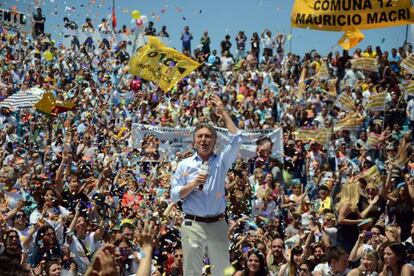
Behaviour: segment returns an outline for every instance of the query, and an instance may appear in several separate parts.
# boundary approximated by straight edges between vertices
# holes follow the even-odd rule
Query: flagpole
[[[292,42],[293,38],[292,31],[292,23],[290,26],[290,33],[289,48],[289,52],[292,53]]]
[[[408,42],[409,25],[407,23],[406,27],[405,36],[404,46],[404,50],[406,49]]]

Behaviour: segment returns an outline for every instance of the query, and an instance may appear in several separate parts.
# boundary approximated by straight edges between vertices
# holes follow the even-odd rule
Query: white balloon
[[[142,15],[140,18],[143,23],[146,24],[148,21],[148,19],[146,15]]]

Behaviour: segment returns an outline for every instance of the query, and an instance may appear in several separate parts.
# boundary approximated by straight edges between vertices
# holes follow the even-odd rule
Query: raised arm
[[[214,95],[210,100],[216,107],[217,112],[219,116],[223,119],[229,132],[234,135],[237,134],[237,128],[227,111],[226,111],[223,103],[220,98],[216,95]]]

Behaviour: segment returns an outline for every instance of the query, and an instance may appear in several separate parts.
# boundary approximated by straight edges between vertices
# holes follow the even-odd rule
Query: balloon
[[[140,27],[141,26],[143,25],[143,21],[141,19],[137,19],[136,21],[136,25]]]
[[[53,57],[53,54],[48,50],[43,53],[43,57],[44,57],[46,61],[52,61]]]
[[[142,15],[140,18],[140,19],[144,24],[147,23],[148,19],[146,15]]]
[[[141,14],[140,11],[136,10],[134,10],[131,12],[131,16],[133,19],[137,19],[140,18]]]

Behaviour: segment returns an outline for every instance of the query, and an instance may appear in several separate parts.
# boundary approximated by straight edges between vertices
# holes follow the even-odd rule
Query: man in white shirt
[[[333,246],[328,250],[326,257],[327,262],[319,264],[313,269],[312,275],[317,276],[328,276],[332,275],[339,276],[345,276],[350,271],[348,267],[348,255],[342,247]]]
[[[271,35],[271,31],[267,29],[266,28],[262,34],[263,52],[263,56],[268,55],[266,56],[272,57],[273,55],[273,49],[275,46],[275,41],[272,40]]]

